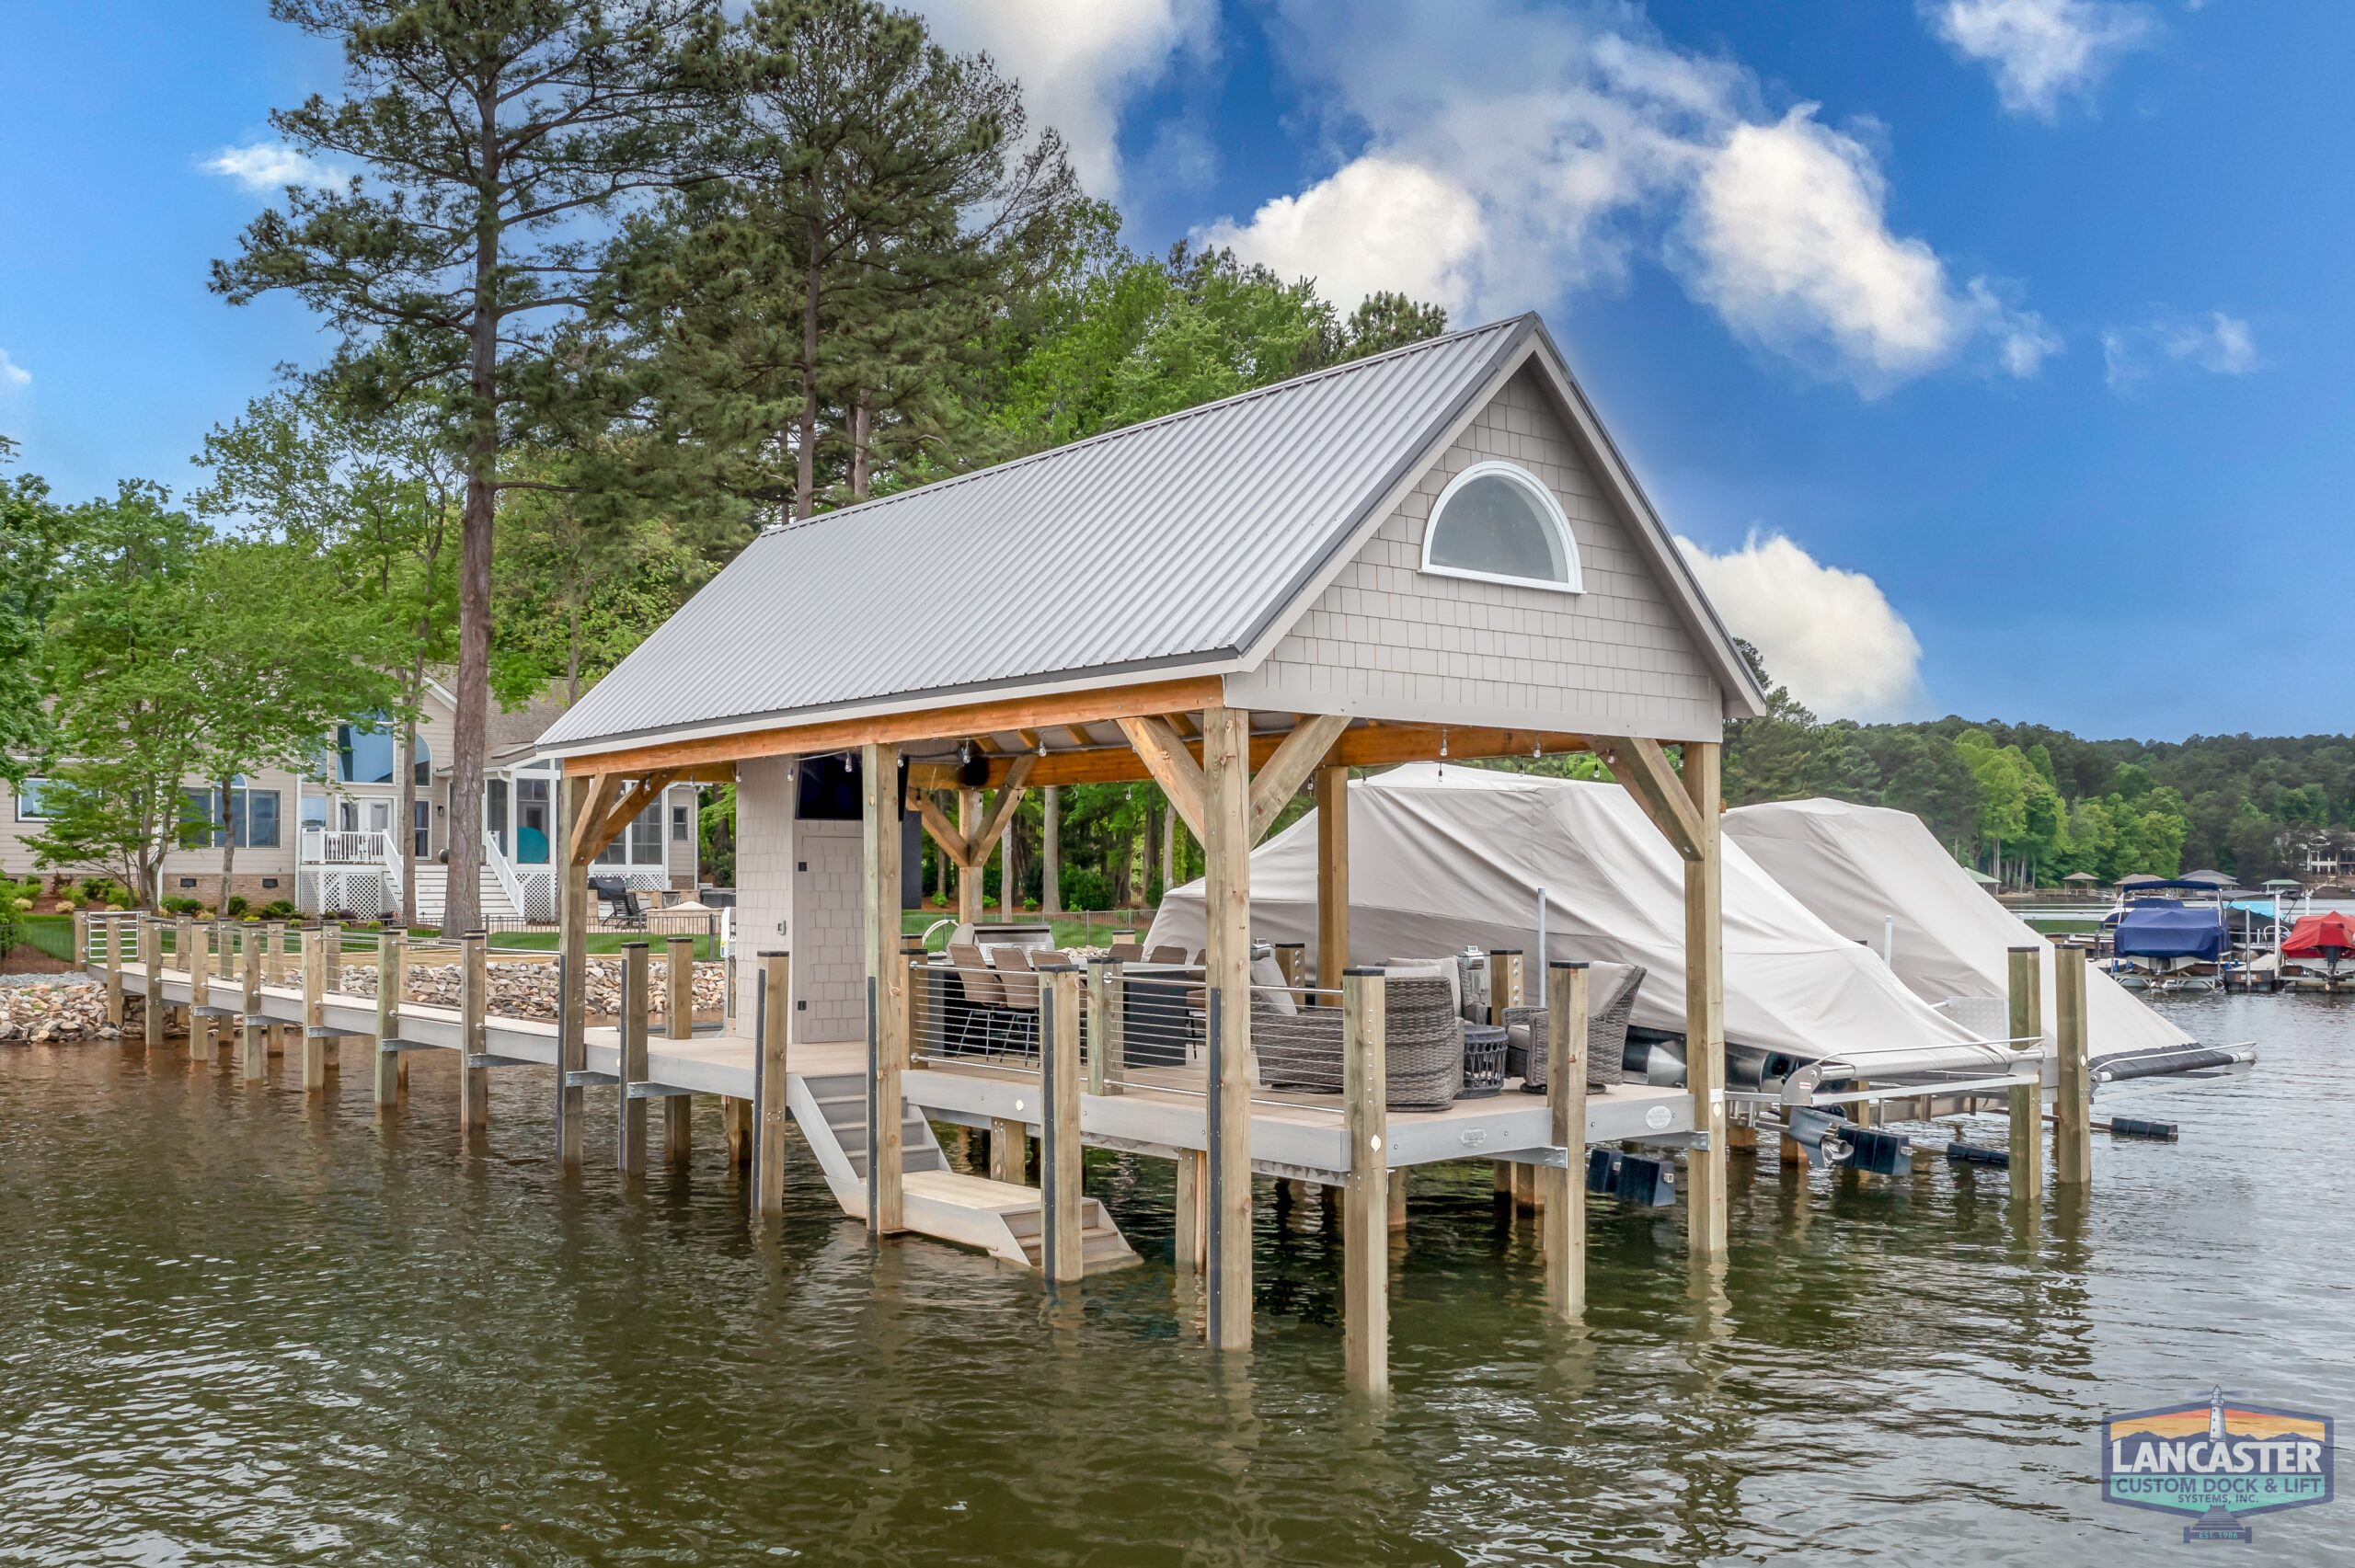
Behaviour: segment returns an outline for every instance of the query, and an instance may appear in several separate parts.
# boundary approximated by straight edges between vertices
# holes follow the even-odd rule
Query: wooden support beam
[[[460,939],[459,1003],[461,1052],[459,1077],[458,1124],[462,1143],[486,1133],[489,1123],[489,1069],[466,1065],[468,1059],[487,1054],[487,1024],[489,999],[487,956],[488,933],[478,931],[463,933]],[[576,1139],[579,1134],[577,1107],[571,1127]],[[558,1131],[560,1151],[565,1124],[560,1116]],[[565,1071],[559,1048],[559,1074]],[[560,994],[559,1009],[565,1005]]]
[[[968,841],[966,864],[978,874],[1011,823],[1025,792],[1027,780],[1040,760],[1033,754],[1025,754],[1013,760],[989,816]]]
[[[984,884],[981,866],[970,857],[970,843],[980,829],[982,799],[978,789],[960,786],[958,793],[958,830],[968,849],[968,857],[958,860],[957,892],[959,922],[975,925],[983,920],[985,913],[983,904]]]
[[[1163,791],[1176,813],[1200,840],[1205,837],[1203,826],[1206,789],[1204,769],[1165,718],[1150,715],[1120,719],[1120,726],[1140,764]],[[1236,747],[1248,748],[1247,733]]]
[[[1022,1121],[993,1117],[990,1124],[989,1174],[992,1180],[1017,1185],[1027,1185],[1028,1150],[1028,1127]]]
[[[1089,959],[1086,973],[1086,1047],[1085,1072],[1087,1094],[1105,1095],[1110,1089],[1109,1069],[1122,1060],[1122,1010],[1119,1004],[1119,964],[1108,956],[1100,956]]]
[[[790,1039],[793,1013],[789,953],[774,949],[759,956],[752,1185],[752,1212],[756,1222],[782,1218],[783,1213]],[[870,1133],[870,1167],[874,1141]]]
[[[263,955],[255,932],[246,932],[243,968],[244,982],[241,1022],[240,1070],[243,1082],[255,1082],[266,1080],[268,1069],[268,1023],[260,1014]]]
[[[898,747],[890,744],[869,744],[862,748],[864,959],[870,1047],[868,1110],[868,1230],[874,1239],[904,1230],[902,1183],[902,1077],[908,1059],[905,967],[898,959],[902,921],[901,843],[896,787]]]
[[[392,1047],[400,1037],[401,1015],[407,976],[407,948],[405,933],[388,929],[379,933],[375,1020],[376,1049],[373,1084],[373,1104],[380,1115],[397,1109],[405,1082],[405,1054]]]
[[[1355,1393],[1373,1395],[1386,1393],[1388,1379],[1388,1219],[1390,1178],[1386,1129],[1386,980],[1380,969],[1352,968],[1342,979],[1344,1114],[1350,1162],[1343,1201],[1345,1353],[1349,1385]]]
[[[867,744],[945,740],[1066,725],[1100,723],[1132,715],[1189,710],[1222,701],[1223,679],[1208,675],[1079,692],[1017,697],[647,745],[565,760],[567,774],[639,773],[659,769],[691,768],[760,758],[834,752]]]
[[[1250,838],[1255,844],[1263,838],[1277,816],[1322,764],[1350,719],[1342,715],[1320,715],[1307,717],[1283,737],[1266,761],[1256,766],[1250,792]]]
[[[1698,853],[1686,858],[1685,870],[1686,1059],[1694,1128],[1704,1135],[1703,1145],[1687,1150],[1688,1251],[1694,1258],[1721,1259],[1727,1248],[1727,1223],[1724,983],[1722,914],[1721,755],[1718,742],[1686,743],[1680,798],[1689,809]]]
[[[1176,1270],[1182,1274],[1201,1274],[1207,1266],[1207,1157],[1204,1151],[1182,1149],[1177,1151],[1175,1181],[1173,1261]]]
[[[1488,952],[1487,971],[1489,997],[1489,1024],[1493,1026],[1503,1026],[1506,1011],[1525,1005],[1526,974],[1523,953],[1516,949],[1500,949]]]
[[[557,841],[565,846],[564,858],[558,868],[587,864],[603,846],[588,847],[602,819],[627,782],[622,774],[609,773],[577,778],[569,773],[558,788],[565,799],[558,810],[563,821]]]
[[[970,864],[970,847],[964,833],[949,821],[947,816],[926,792],[918,792],[916,804],[922,824],[941,852],[952,864],[962,869]]]
[[[2009,1190],[2014,1201],[2028,1206],[2040,1202],[2042,1192],[2042,1092],[2040,1083],[2016,1085],[2008,1093]],[[2041,963],[2049,945],[2042,943],[2007,949],[2007,1036],[2017,1043],[2013,1047],[2020,1056],[2015,1066],[2041,1065]]]
[[[1051,1286],[1078,1283],[1083,1276],[1084,1150],[1081,1141],[1081,973],[1075,965],[1050,967],[1040,983],[1041,1029],[1041,1271]]]
[[[301,980],[304,998],[304,1023],[302,1034],[302,1071],[305,1094],[324,1093],[327,1075],[327,1042],[325,1033],[326,952],[322,927],[314,923],[304,928],[300,961]]]
[[[585,1092],[574,1075],[585,1070],[587,930],[595,905],[587,887],[587,864],[596,852],[581,853],[601,801],[609,802],[618,784],[610,774],[592,778],[567,778],[561,784],[557,841],[571,847],[565,863],[557,866],[558,967],[556,1140],[559,1174],[569,1177],[581,1171],[585,1143]]]
[[[2056,997],[2056,1042],[2059,1060],[2055,1106],[2053,1179],[2056,1186],[2085,1186],[2091,1182],[2090,1054],[2085,950],[2074,947],[2053,948]]]
[[[638,816],[667,789],[675,777],[675,769],[657,772],[630,783],[609,807],[586,842],[581,859],[592,860],[604,850]]]
[[[1631,738],[1607,742],[1603,753],[1606,765],[1616,780],[1635,797],[1681,856],[1689,861],[1700,859],[1705,837],[1702,820],[1687,779],[1680,776],[1657,740]],[[1691,768],[1694,746],[1712,743],[1690,743],[1685,749],[1686,766]]]
[[[1550,1143],[1564,1151],[1565,1165],[1543,1168],[1539,1173],[1543,1210],[1540,1224],[1545,1276],[1545,1298],[1548,1311],[1566,1322],[1582,1318],[1585,1302],[1585,1183],[1590,975],[1582,962],[1551,965],[1547,987],[1547,1099]]]
[[[1390,1172],[1387,1211],[1387,1229],[1395,1234],[1404,1232],[1407,1226],[1407,1194],[1408,1172],[1402,1168],[1395,1168]]]
[[[1318,770],[1315,779],[1316,816],[1318,820],[1317,869],[1318,986],[1335,991],[1350,964],[1349,767],[1330,762]]]
[[[1203,711],[1204,750],[1201,813],[1206,865],[1207,988],[1211,1004],[1208,1117],[1210,1203],[1208,1338],[1213,1349],[1247,1350],[1252,1336],[1252,1203],[1248,1105],[1251,1038],[1249,999],[1249,825],[1248,714],[1240,708],[1212,707]]]
[[[648,941],[634,941],[624,944],[619,1044],[616,1146],[616,1170],[625,1174],[643,1174],[647,1165],[648,1101],[628,1093],[629,1085],[646,1082],[649,1075],[649,1032],[650,945]]]
[[[666,940],[665,1037],[673,1040],[691,1040],[693,1028],[695,937],[674,934]],[[662,1098],[665,1160],[672,1165],[687,1164],[692,1155],[693,1097],[685,1095],[667,1095]]]

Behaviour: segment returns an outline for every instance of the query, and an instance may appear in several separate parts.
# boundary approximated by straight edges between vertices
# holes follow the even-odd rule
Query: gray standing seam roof
[[[1233,658],[1254,644],[1538,326],[1524,316],[1435,338],[993,467],[767,530],[546,732],[543,747],[564,748],[698,727],[773,721],[890,698],[949,695],[1006,683],[1163,670]]]

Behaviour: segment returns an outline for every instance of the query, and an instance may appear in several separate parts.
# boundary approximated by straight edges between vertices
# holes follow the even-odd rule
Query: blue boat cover
[[[2212,962],[2223,959],[2226,934],[2220,910],[2213,907],[2187,907],[2165,899],[2130,904],[2115,926],[2115,951],[2119,956],[2160,958],[2188,957]]]

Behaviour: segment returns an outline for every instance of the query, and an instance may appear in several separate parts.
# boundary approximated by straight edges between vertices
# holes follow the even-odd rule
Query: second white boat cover
[[[1471,946],[1536,951],[1536,890],[1545,888],[1547,946],[1553,957],[1640,964],[1648,970],[1632,1022],[1679,1035],[1684,1027],[1683,862],[1619,785],[1431,764],[1411,764],[1350,784],[1350,961],[1430,957]],[[1729,841],[1724,851],[1722,915],[1728,1042],[1810,1061],[1851,1062],[1868,1076],[1985,1069],[2008,1054],[1919,1000],[1874,956],[1831,930]],[[1251,932],[1258,941],[1316,944],[1316,823],[1313,813],[1254,851],[1250,860]],[[1199,879],[1166,896],[1147,941],[1195,949],[1204,941],[1203,888]]]
[[[2008,948],[2032,945],[2040,952],[2043,1031],[2048,1048],[2052,1044],[2055,996],[2051,944],[1974,883],[1918,818],[1905,812],[1823,798],[1739,807],[1723,818],[1726,834],[1832,930],[1879,950],[1890,917],[1895,921],[1890,964],[1914,994],[1934,1004],[1955,999],[2002,1000],[2008,989]],[[2099,970],[2088,970],[2088,1044],[2095,1057],[2142,1049],[2176,1049],[2192,1038]]]

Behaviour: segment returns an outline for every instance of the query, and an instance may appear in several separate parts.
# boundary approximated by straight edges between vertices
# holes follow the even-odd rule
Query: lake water
[[[546,1074],[504,1075],[487,1152],[462,1152],[452,1130],[455,1063],[422,1053],[403,1122],[380,1127],[355,1070],[332,1105],[306,1108],[296,1080],[247,1089],[221,1068],[113,1046],[0,1048],[0,1562],[1833,1562],[2121,1564],[2162,1558],[2355,1563],[2354,1499],[2257,1519],[2255,1546],[2181,1546],[2179,1520],[2097,1500],[2099,1417],[2225,1389],[2258,1402],[2355,1414],[2355,1004],[2263,995],[2165,1002],[2206,1040],[2261,1042],[2256,1070],[2223,1082],[2150,1086],[2105,1104],[2184,1124],[2179,1145],[2096,1141],[2097,1191],[2024,1237],[2008,1216],[2002,1172],[1784,1183],[1773,1156],[1736,1163],[1729,1264],[1717,1275],[1687,1269],[1680,1213],[1592,1210],[1590,1322],[1573,1332],[1542,1320],[1534,1230],[1494,1215],[1485,1165],[1419,1174],[1394,1292],[1394,1396],[1371,1411],[1343,1391],[1336,1243],[1318,1206],[1259,1207],[1258,1347],[1248,1356],[1213,1356],[1187,1322],[1198,1307],[1167,1266],[1169,1168],[1103,1157],[1088,1174],[1147,1262],[1051,1306],[1033,1278],[920,1239],[871,1251],[798,1157],[782,1233],[756,1242],[706,1114],[693,1171],[627,1189],[607,1170],[566,1188],[552,1172]]]

